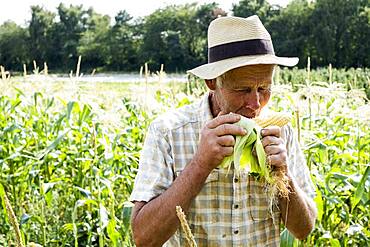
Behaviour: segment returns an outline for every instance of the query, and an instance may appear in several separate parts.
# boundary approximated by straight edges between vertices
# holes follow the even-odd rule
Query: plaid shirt
[[[187,215],[187,219],[198,246],[279,246],[280,236],[280,211],[275,205],[270,211],[269,198],[262,185],[246,172],[237,175],[232,168],[229,172],[223,168],[216,168],[209,175],[201,191],[192,203]],[[197,149],[200,132],[205,123],[213,118],[208,100],[209,94],[206,94],[200,101],[164,114],[158,118],[150,125],[141,155],[139,167],[130,201],[148,201],[164,192],[192,159]],[[288,164],[289,170],[300,188],[313,199],[315,191],[301,150],[290,126],[282,127],[282,136],[286,142],[289,162]],[[186,246],[185,233],[178,229],[175,234],[166,242],[164,246]]]

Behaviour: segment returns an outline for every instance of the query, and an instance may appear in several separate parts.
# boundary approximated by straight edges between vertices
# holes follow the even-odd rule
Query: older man
[[[281,218],[288,230],[300,239],[304,239],[314,227],[316,215],[316,208],[312,199],[315,193],[301,150],[290,126],[281,128],[274,126],[266,128],[261,131],[263,145],[272,169],[283,171],[289,182],[290,188],[289,198],[278,198],[278,205],[271,208],[269,203],[270,199],[261,182],[246,172],[236,173],[233,168],[229,171],[219,165],[225,157],[232,155],[235,142],[234,136],[248,134],[244,129],[234,124],[240,120],[241,116],[252,118],[259,116],[270,99],[273,70],[275,65],[293,66],[298,62],[298,58],[284,58],[275,56],[270,36],[256,15],[248,18],[230,17],[222,17],[211,22],[208,31],[209,63],[188,71],[204,80],[210,91],[198,102],[165,114],[156,119],[149,128],[140,161],[139,170],[130,200],[135,203],[132,215],[132,226],[134,239],[137,246],[186,246],[185,234],[180,230],[175,208],[179,204],[187,213],[188,220],[198,246],[278,246],[280,237],[279,223]]]

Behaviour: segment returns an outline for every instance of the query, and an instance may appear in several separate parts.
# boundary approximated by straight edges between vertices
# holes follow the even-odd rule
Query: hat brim
[[[236,68],[249,65],[266,64],[271,64],[287,66],[294,66],[298,63],[299,59],[296,57],[278,57],[274,55],[267,54],[267,55],[243,56],[226,59],[215,62],[202,65],[195,68],[187,71],[187,72],[192,74],[200,78],[205,79],[214,79],[228,71]]]

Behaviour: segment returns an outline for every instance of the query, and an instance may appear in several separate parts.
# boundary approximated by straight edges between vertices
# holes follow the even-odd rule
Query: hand
[[[217,117],[209,121],[205,125],[202,129],[200,135],[200,142],[196,153],[193,159],[201,168],[205,169],[209,173],[220,164],[225,157],[233,154],[233,149],[235,142],[234,135],[245,135],[246,131],[241,127],[233,124],[239,121],[241,116],[236,114],[229,114],[223,115],[222,111]]]
[[[262,139],[262,143],[266,154],[268,163],[271,165],[273,170],[281,170],[287,175],[288,168],[287,165],[287,153],[286,146],[284,141],[281,137],[281,128],[277,126],[270,126],[261,130]]]

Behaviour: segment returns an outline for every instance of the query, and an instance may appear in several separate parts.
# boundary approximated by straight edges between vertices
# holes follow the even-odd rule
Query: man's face
[[[218,85],[214,91],[216,103],[222,112],[228,113],[231,112],[236,113],[248,118],[253,118],[259,115],[261,110],[269,101],[271,93],[272,76],[274,65],[251,65],[237,68],[226,73],[220,88]]]

